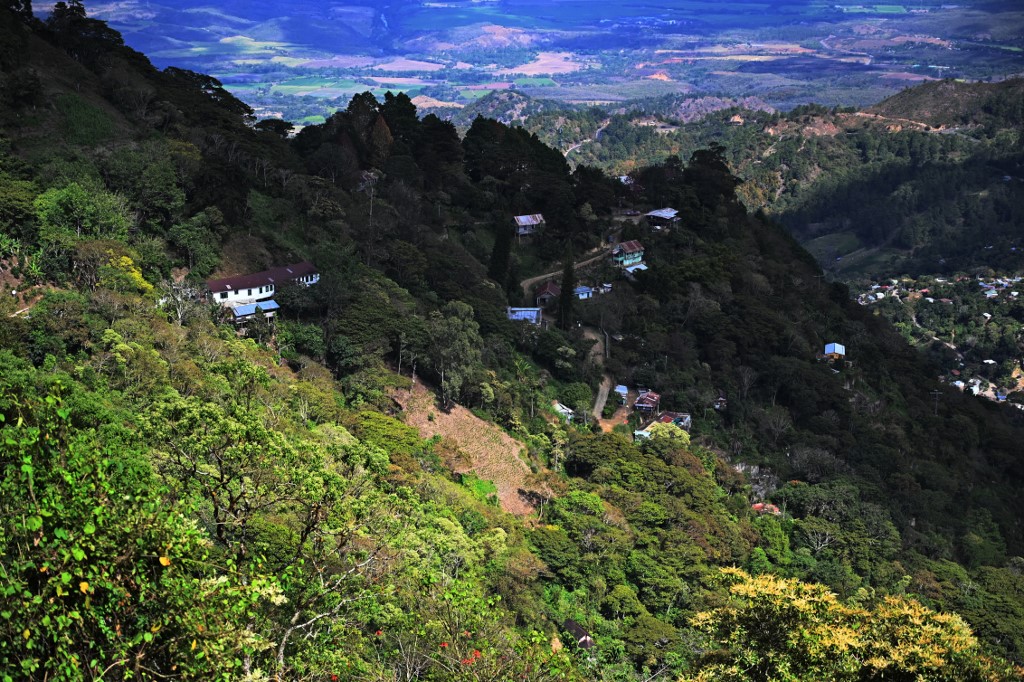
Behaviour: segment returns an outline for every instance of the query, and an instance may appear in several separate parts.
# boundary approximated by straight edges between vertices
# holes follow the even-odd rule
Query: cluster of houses
[[[235,324],[242,325],[261,314],[268,319],[273,319],[280,306],[273,298],[280,285],[287,283],[293,283],[304,286],[311,286],[319,281],[320,275],[316,267],[308,261],[273,268],[261,272],[207,281],[206,285],[209,292],[209,299],[229,310]]]
[[[857,296],[857,301],[862,305],[871,305],[889,298],[895,298],[901,300],[923,300],[928,303],[953,304],[953,300],[946,297],[935,297],[930,287],[918,287],[914,281],[891,279],[883,282],[874,282],[869,285],[868,289]],[[1022,280],[1021,276],[1013,277],[987,278],[980,277],[976,279],[983,296],[990,301],[1005,296],[1015,299],[1021,294],[1015,288]],[[933,280],[936,285],[944,285],[952,282],[939,276]],[[966,276],[960,276],[951,281],[955,284],[972,279]]]
[[[535,307],[509,307],[506,311],[507,319],[514,321],[523,321],[537,325],[543,325],[543,310],[562,296],[561,286],[556,281],[547,281],[538,288],[534,294]],[[610,262],[624,271],[627,277],[631,277],[635,272],[646,270],[647,266],[644,261],[645,248],[638,240],[630,240],[614,246],[610,253]],[[525,214],[512,217],[517,239],[529,238],[538,233],[546,223],[543,214]],[[658,231],[669,228],[680,220],[677,209],[663,208],[648,212],[645,216],[652,230]],[[592,285],[582,284],[574,288],[573,293],[578,300],[588,300],[612,290],[612,284],[607,282],[598,282]]]

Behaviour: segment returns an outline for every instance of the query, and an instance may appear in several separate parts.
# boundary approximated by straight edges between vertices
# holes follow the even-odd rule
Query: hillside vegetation
[[[286,121],[260,120],[209,75],[153,66],[74,0],[39,22],[25,2],[1,5],[0,275],[14,293],[0,304],[0,680],[435,680],[864,679],[1012,680],[1024,658],[1024,576],[1019,413],[945,389],[889,322],[852,303],[780,226],[745,209],[722,147],[713,146],[636,171],[633,190],[588,165],[571,169],[562,154],[525,129],[478,117],[461,138],[453,124],[419,113],[406,95],[358,95],[326,121],[295,133]],[[630,426],[607,434],[585,420],[564,421],[549,407],[556,400],[586,414],[602,373],[661,393],[663,408],[692,414],[689,433],[668,424],[636,443]],[[236,326],[201,294],[210,275],[249,272],[309,258],[321,273],[315,286],[279,285],[279,317]],[[553,270],[564,272],[556,325],[510,322],[505,307],[523,303],[520,280]],[[605,262],[572,267],[609,238],[643,241],[648,269],[631,279]],[[613,213],[619,205],[636,210],[675,205],[683,220],[661,233]],[[540,212],[547,223],[532,239],[514,239],[512,215]],[[572,297],[571,280],[613,283],[612,291],[588,302]],[[593,327],[615,340],[603,368],[592,361]],[[845,342],[849,364],[818,358],[824,342]],[[594,639],[590,649],[578,647],[580,627]]]

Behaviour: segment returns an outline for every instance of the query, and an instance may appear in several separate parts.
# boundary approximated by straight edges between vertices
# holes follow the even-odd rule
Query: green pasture
[[[518,86],[529,87],[551,87],[556,86],[559,84],[552,79],[547,77],[522,77],[514,79],[514,83]]]
[[[810,253],[820,262],[832,261],[836,258],[852,253],[861,247],[860,240],[851,232],[837,232],[813,239],[802,244],[806,250]]]

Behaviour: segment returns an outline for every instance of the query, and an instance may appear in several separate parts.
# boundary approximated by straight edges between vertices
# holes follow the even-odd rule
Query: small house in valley
[[[634,403],[634,409],[640,412],[651,414],[655,413],[659,410],[661,396],[657,393],[645,389],[641,389],[640,394]]]
[[[841,360],[845,358],[846,352],[844,344],[834,343],[829,343],[825,345],[824,355],[827,359],[834,360]]]
[[[542,214],[530,214],[524,215],[514,216],[517,237],[529,236],[535,234],[545,222],[544,218]]]
[[[679,221],[678,210],[671,208],[662,208],[650,212],[645,215],[649,225],[656,231],[669,227]]]
[[[561,290],[559,285],[553,281],[547,281],[536,291],[535,300],[537,306],[542,308],[546,307],[559,298],[561,294]]]
[[[274,300],[264,300],[264,301],[246,304],[237,305],[231,308],[232,321],[236,324],[241,325],[255,318],[258,314],[262,314],[266,319],[273,319],[280,306]]]
[[[563,418],[568,422],[572,422],[575,415],[575,413],[572,409],[560,402],[556,401],[553,405],[554,410]]]
[[[635,240],[624,242],[615,247],[611,253],[612,262],[619,267],[627,268],[642,263],[644,258],[644,248],[640,242]]]
[[[614,387],[614,391],[618,397],[620,405],[625,405],[628,400],[628,387],[625,385],[617,385]]]
[[[652,438],[651,427],[656,424],[664,424],[673,426],[689,433],[692,423],[692,418],[690,414],[684,413],[666,411],[645,425],[643,429],[634,431],[634,441]]]
[[[511,321],[522,321],[539,326],[542,322],[542,309],[538,307],[521,308],[517,307],[508,307],[506,310],[507,318]]]
[[[574,288],[574,294],[578,300],[588,300],[592,298],[595,293],[595,289],[588,286],[582,285]]]

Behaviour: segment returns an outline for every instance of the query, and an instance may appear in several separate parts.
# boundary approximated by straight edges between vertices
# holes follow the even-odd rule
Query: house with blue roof
[[[242,324],[256,317],[256,315],[262,313],[266,319],[273,319],[280,308],[279,304],[272,300],[265,300],[247,304],[241,304],[230,308],[234,324]]]
[[[506,310],[507,319],[511,321],[521,321],[540,326],[543,320],[542,315],[542,308],[538,307],[527,308],[509,307]]]
[[[593,297],[595,293],[595,289],[591,287],[583,285],[584,286],[579,286],[574,289],[574,295],[580,300],[587,300]]]

